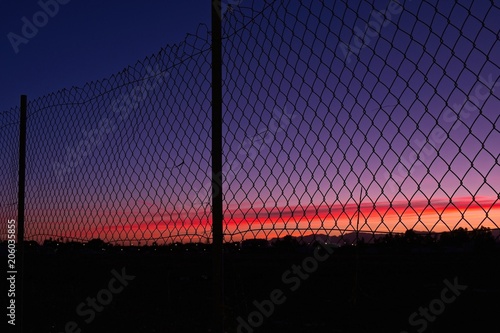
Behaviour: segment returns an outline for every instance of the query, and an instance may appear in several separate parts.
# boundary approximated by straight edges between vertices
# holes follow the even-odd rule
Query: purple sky
[[[258,16],[261,1],[251,10],[245,1],[223,25],[225,34],[224,101],[224,155],[226,222],[245,221],[246,214],[257,216],[256,225],[266,225],[266,216],[284,207],[310,212],[312,207],[350,207],[359,200],[360,188],[364,188],[362,201],[366,205],[380,205],[371,216],[372,223],[388,222],[379,212],[392,204],[422,205],[431,210],[444,209],[431,218],[450,225],[460,220],[477,224],[498,219],[498,190],[500,182],[498,114],[500,106],[497,84],[500,72],[498,7],[486,2],[461,1],[436,5],[413,0],[404,1],[403,10],[391,7],[391,1],[329,1],[292,1],[285,7],[275,3]],[[165,84],[148,91],[148,98],[118,127],[103,137],[102,142],[60,182],[54,181],[53,164],[64,160],[65,151],[77,145],[85,132],[98,128],[100,119],[113,120],[112,102],[130,93],[137,83],[121,86],[112,79],[104,96],[91,91],[89,104],[51,107],[45,111],[43,103],[35,105],[42,110],[29,120],[32,145],[29,151],[32,192],[29,207],[42,225],[73,221],[66,235],[83,226],[103,224],[167,224],[193,233],[210,217],[206,209],[210,180],[210,123],[209,68],[206,30],[200,29],[199,38],[189,37],[186,50],[195,56],[175,58],[169,51],[157,58],[169,69]],[[59,11],[16,55],[6,36],[1,46],[3,57],[1,110],[18,103],[19,93],[27,93],[31,99],[47,93],[107,77],[166,46],[183,40],[186,32],[197,33],[198,22],[210,23],[210,8],[207,2],[152,2],[147,6],[142,2],[78,2],[74,0],[60,7]],[[7,1],[0,12],[11,13],[2,23],[2,31],[20,33],[22,16],[30,17],[40,9],[39,5],[22,6]],[[471,222],[457,211],[447,219],[442,216],[455,197],[465,210],[464,198],[495,207],[489,214],[479,206]],[[317,217],[293,214],[289,228],[302,228]],[[368,23],[376,27],[380,10],[392,11],[378,31],[362,34]],[[128,72],[117,75],[124,82],[131,82],[148,72],[140,65],[138,74]],[[350,222],[323,216],[325,225],[337,229]],[[436,222],[423,220],[422,213],[403,223],[419,222],[426,228]],[[72,94],[60,91],[55,100],[70,98]],[[395,212],[391,224],[403,218]]]

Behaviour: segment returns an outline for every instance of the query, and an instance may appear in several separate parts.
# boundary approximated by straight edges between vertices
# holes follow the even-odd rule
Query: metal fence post
[[[17,332],[23,332],[23,286],[24,252],[24,246],[25,196],[25,180],[26,158],[26,134],[27,112],[27,95],[21,95],[20,100],[20,120],[19,143],[19,163],[18,186],[18,204],[17,247],[17,278],[16,285],[17,289],[16,306],[16,320]]]
[[[222,171],[222,44],[221,37],[222,23],[221,0],[213,0],[212,5],[212,201],[213,265],[213,274],[214,316],[213,316],[215,332],[220,333],[224,332],[224,299],[223,280],[224,276],[223,271],[223,230],[222,226],[223,214]]]

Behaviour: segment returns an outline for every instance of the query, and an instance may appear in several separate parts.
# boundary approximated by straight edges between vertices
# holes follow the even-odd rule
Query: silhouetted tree
[[[107,244],[102,240],[98,238],[97,239],[93,239],[88,242],[87,243],[88,248],[95,249],[101,249],[107,247]]]
[[[465,229],[460,227],[460,228],[451,231],[446,233],[441,234],[440,241],[439,243],[442,245],[449,246],[462,246],[466,244],[469,240],[469,236],[466,227]]]
[[[288,250],[294,250],[298,248],[299,244],[297,240],[293,237],[291,235],[287,235],[281,239],[276,240],[275,244],[274,242],[274,247],[279,249]]]
[[[495,245],[495,240],[492,234],[490,229],[485,227],[482,227],[478,229],[474,229],[470,234],[470,237],[476,249],[486,249],[493,248]]]

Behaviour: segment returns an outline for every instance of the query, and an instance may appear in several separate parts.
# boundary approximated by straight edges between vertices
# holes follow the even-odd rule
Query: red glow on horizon
[[[500,221],[500,202],[497,198],[481,197],[472,198],[460,197],[452,200],[420,200],[411,202],[403,201],[376,203],[363,202],[358,212],[358,205],[354,203],[330,206],[324,204],[318,207],[310,205],[305,210],[302,206],[265,208],[229,211],[225,213],[224,230],[226,241],[240,241],[244,239],[282,237],[289,234],[295,236],[315,233],[320,234],[336,235],[346,232],[358,231],[371,233],[388,232],[403,232],[409,229],[420,231],[444,232],[461,227],[471,229],[483,226],[498,229],[497,221]],[[77,231],[80,238],[99,238],[112,242],[141,239],[143,243],[156,241],[159,243],[176,241],[185,242],[199,241],[204,242],[211,240],[211,216],[204,208],[203,211],[185,215],[161,214],[152,218],[151,221],[137,222],[145,217],[137,216],[129,216],[127,220],[97,227],[93,230]],[[68,231],[66,236],[71,236]]]

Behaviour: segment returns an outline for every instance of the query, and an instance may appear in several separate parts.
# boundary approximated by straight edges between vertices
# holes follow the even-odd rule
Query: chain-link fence
[[[342,235],[350,241],[354,232],[365,232],[367,241],[373,234],[412,229],[426,231],[446,231],[457,228],[498,227],[500,172],[498,158],[499,82],[498,22],[494,20],[500,8],[492,2],[475,3],[464,1],[443,4],[415,1],[396,2],[340,1],[323,2],[307,1],[268,2],[262,9],[240,7],[230,15],[225,25],[225,122],[225,212],[226,239],[239,240],[250,236],[270,239],[290,234],[300,237],[313,233],[326,235],[332,241],[339,240],[333,235]]]
[[[194,209],[195,189],[206,176],[210,163],[210,47],[208,30],[200,28],[198,36],[189,36],[183,43],[173,47],[168,47],[107,79],[90,83],[81,88],[71,88],[28,102],[27,142],[26,239],[41,241],[48,238],[68,240],[86,240],[97,238],[114,243],[141,244],[177,241],[192,242],[209,240],[210,212],[205,205]]]
[[[0,134],[1,141],[0,158],[2,162],[0,169],[0,182],[1,186],[0,197],[0,212],[1,224],[3,229],[1,233],[2,240],[7,240],[7,221],[13,219],[17,218],[18,210],[18,180],[19,126],[19,108],[13,108],[8,111],[0,113]]]
[[[368,241],[380,234],[409,230],[440,232],[460,228],[499,227],[500,148],[498,79],[500,75],[498,39],[500,7],[494,1],[310,1],[241,2],[224,7],[223,36],[223,141],[224,238],[225,242],[254,238],[275,238],[290,235],[306,238],[311,234],[321,235],[330,242],[352,241],[354,233]],[[202,25],[196,35],[188,35],[184,43],[166,48],[111,77],[29,101],[27,132],[26,239],[42,242],[46,239],[85,240],[96,238],[115,243],[211,242],[211,33]],[[0,114],[2,133],[2,223],[16,215],[18,127],[18,109]]]

